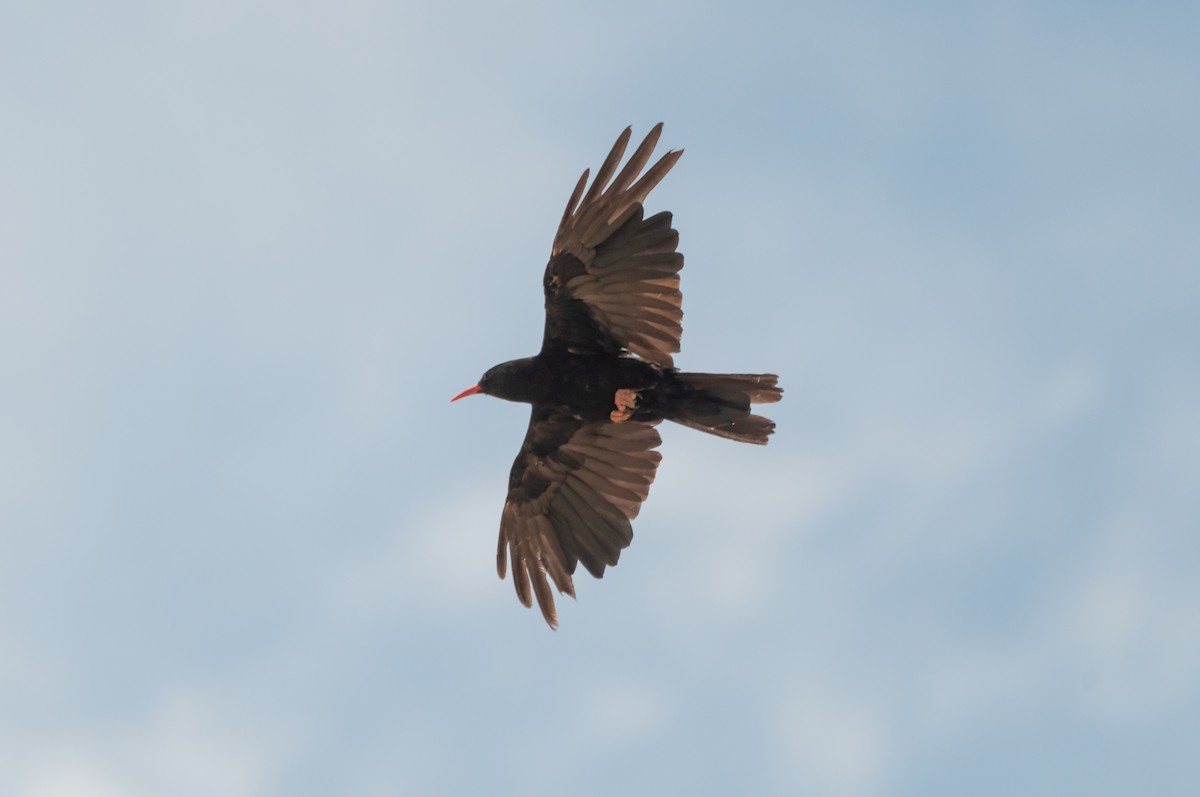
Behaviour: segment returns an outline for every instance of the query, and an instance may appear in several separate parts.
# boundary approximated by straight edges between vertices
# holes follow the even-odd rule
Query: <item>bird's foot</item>
[[[610,419],[615,423],[621,423],[630,420],[634,411],[638,405],[640,398],[636,390],[628,389],[620,389],[616,391],[614,401],[616,409],[610,413]]]

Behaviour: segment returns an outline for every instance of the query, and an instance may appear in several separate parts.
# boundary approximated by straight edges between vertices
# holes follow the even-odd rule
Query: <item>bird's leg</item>
[[[634,409],[638,406],[640,397],[637,391],[630,389],[618,389],[615,394],[614,402],[616,409],[610,413],[611,420],[615,423],[619,423],[627,421],[632,417]]]

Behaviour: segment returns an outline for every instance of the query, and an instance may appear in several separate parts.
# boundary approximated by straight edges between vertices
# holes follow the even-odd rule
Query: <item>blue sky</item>
[[[1200,732],[1200,356],[1200,12],[1187,4],[590,4],[193,3],[60,3],[0,7],[0,609],[0,792],[21,797],[352,794],[1185,795],[1196,789]],[[526,409],[494,400],[447,401],[495,362],[533,353],[541,339],[540,278],[556,221],[580,171],[597,166],[624,125],[640,134],[664,120],[662,146],[687,152],[647,204],[674,212],[685,255],[683,368],[778,372],[788,393],[770,412],[780,429],[765,450],[664,427],[663,465],[622,563],[599,583],[583,576],[554,634],[494,576],[494,544],[509,466],[525,431]]]

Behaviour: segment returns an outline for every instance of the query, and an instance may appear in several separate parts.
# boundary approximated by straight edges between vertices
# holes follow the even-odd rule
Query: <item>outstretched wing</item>
[[[544,275],[546,318],[543,349],[564,349],[571,352],[618,354],[626,351],[665,368],[673,366],[672,353],[679,352],[682,316],[679,274],[684,256],[676,251],[679,233],[671,227],[672,215],[666,211],[644,219],[642,202],[675,164],[683,151],[669,151],[639,178],[661,134],[662,123],[655,126],[614,179],[614,174],[629,141],[631,129],[624,130],[585,194],[589,172],[584,172],[570,198],[554,240],[551,257]]]
[[[597,578],[602,577],[605,566],[613,566],[632,539],[631,519],[636,517],[652,483],[661,456],[655,449],[662,441],[651,423],[628,422],[620,424],[580,420],[535,405],[526,438],[511,470],[508,497],[502,514],[496,565],[502,579],[511,560],[516,595],[529,608],[534,596],[551,628],[557,625],[555,605],[547,574],[559,591],[574,596],[572,576],[578,562]]]

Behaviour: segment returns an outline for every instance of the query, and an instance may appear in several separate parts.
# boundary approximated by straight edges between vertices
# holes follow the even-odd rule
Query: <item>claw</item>
[[[618,389],[615,394],[614,401],[616,409],[610,413],[610,419],[615,423],[621,423],[630,420],[634,411],[638,405],[640,397],[636,391],[631,389]]]

